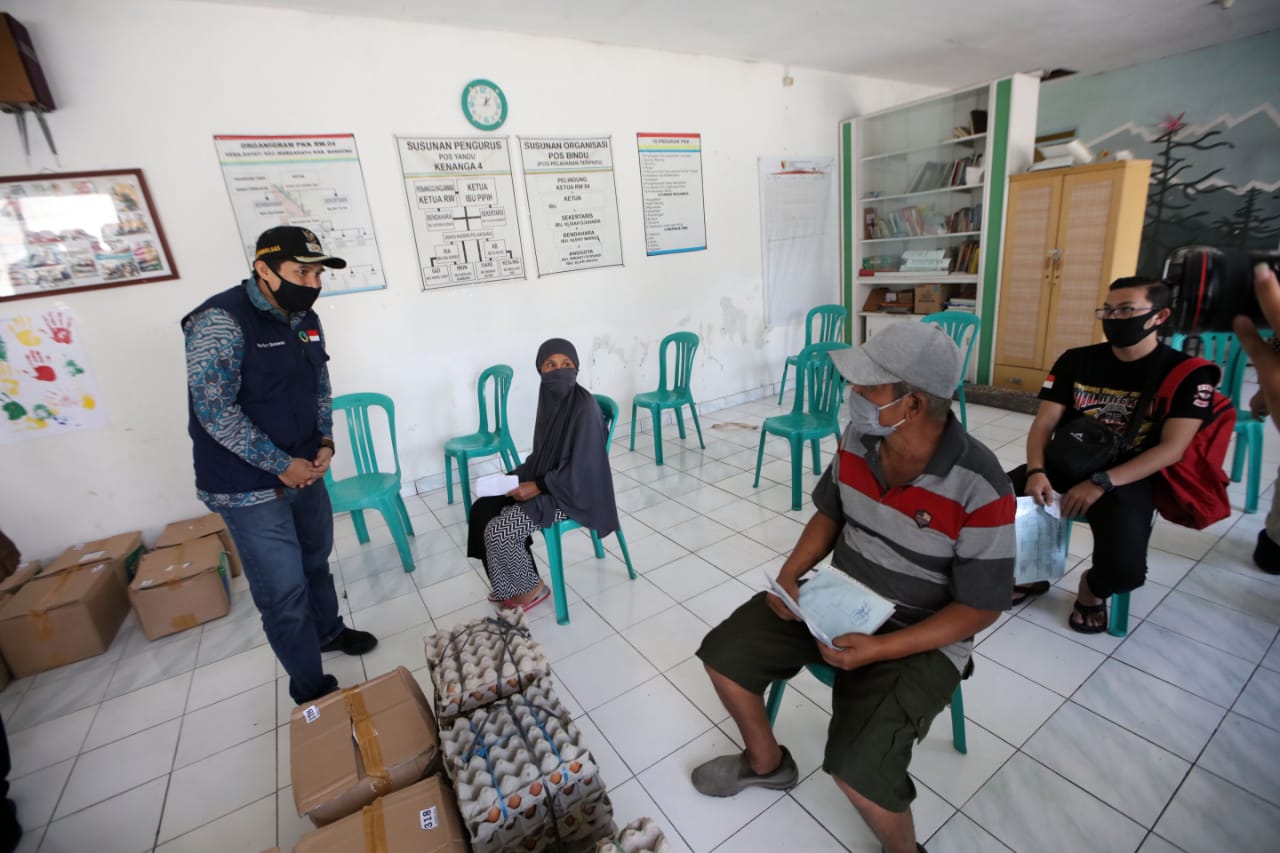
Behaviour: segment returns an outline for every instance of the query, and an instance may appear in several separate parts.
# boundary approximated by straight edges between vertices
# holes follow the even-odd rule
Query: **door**
[[[1055,267],[1051,311],[1045,342],[1046,368],[1065,350],[1102,341],[1101,325],[1092,312],[1102,304],[1108,284],[1109,258],[1112,248],[1113,205],[1117,200],[1117,180],[1122,176],[1119,170],[1109,169],[1066,176],[1063,182],[1056,246],[1060,253]]]
[[[995,363],[1026,368],[1044,367],[1044,330],[1048,321],[1054,266],[1052,253],[1058,228],[1058,212],[1063,178],[1053,175],[1039,175],[1023,179],[1011,179],[1010,185],[995,356]]]

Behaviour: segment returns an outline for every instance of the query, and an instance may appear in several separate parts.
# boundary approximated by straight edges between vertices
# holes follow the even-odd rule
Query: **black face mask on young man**
[[[284,279],[280,272],[276,271],[279,281],[279,285],[273,293],[276,301],[285,312],[290,314],[309,310],[317,299],[321,289],[302,286]]]
[[[1145,329],[1144,325],[1158,309],[1153,309],[1145,314],[1125,319],[1108,318],[1101,321],[1105,337],[1111,345],[1122,348],[1133,346],[1144,340],[1147,336],[1156,332],[1160,323]]]

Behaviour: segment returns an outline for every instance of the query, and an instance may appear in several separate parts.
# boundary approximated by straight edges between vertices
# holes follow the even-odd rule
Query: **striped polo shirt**
[[[897,610],[881,632],[898,629],[919,622],[954,601],[980,609],[1001,611],[1010,608],[1016,547],[1014,529],[1016,503],[1011,484],[993,453],[965,431],[954,415],[950,415],[939,446],[922,474],[909,484],[887,489],[879,454],[881,438],[860,434],[850,425],[843,434],[839,450],[812,493],[817,510],[845,523],[832,555],[832,564],[894,603]],[[972,651],[972,637],[940,649],[962,671]]]

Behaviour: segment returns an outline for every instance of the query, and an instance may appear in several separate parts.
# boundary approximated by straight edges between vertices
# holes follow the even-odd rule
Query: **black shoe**
[[[341,633],[333,640],[321,646],[321,652],[329,652],[340,651],[349,655],[362,655],[376,647],[378,640],[371,633],[344,627]]]
[[[1254,563],[1263,571],[1273,575],[1280,574],[1280,544],[1275,543],[1267,534],[1263,528],[1258,534],[1257,543],[1253,556]]]
[[[340,689],[337,681],[335,677],[331,675],[325,675],[325,679],[322,687],[313,695],[301,698],[293,697],[296,705],[306,705],[314,702]]]

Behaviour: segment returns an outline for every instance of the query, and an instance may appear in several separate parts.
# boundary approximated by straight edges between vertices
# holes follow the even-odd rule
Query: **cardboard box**
[[[438,774],[381,798],[362,810],[303,837],[294,849],[294,853],[352,853],[375,850],[385,853],[468,853],[465,836],[454,795]]]
[[[21,563],[13,573],[0,582],[0,605],[41,572],[41,563],[37,560]]]
[[[914,292],[910,287],[896,291],[886,287],[878,287],[871,290],[862,307],[862,312],[908,313],[912,313],[914,301]]]
[[[226,615],[230,607],[228,568],[221,541],[214,535],[171,547],[155,550],[141,557],[135,577],[129,587],[129,600],[138,617],[143,634],[150,640],[188,629]]]
[[[945,303],[952,296],[957,294],[957,289],[955,285],[945,284],[927,284],[914,287],[914,314],[930,314],[945,310]]]
[[[41,575],[51,575],[71,568],[109,561],[120,576],[122,587],[127,587],[134,574],[142,552],[142,536],[140,531],[133,531],[90,542],[82,543],[69,547],[42,571]]]
[[[0,650],[14,675],[23,677],[103,653],[110,645],[129,610],[127,591],[120,579],[118,560],[75,568],[68,568],[51,575],[44,573],[24,585],[0,610]]]
[[[239,577],[243,572],[241,560],[234,542],[221,517],[216,512],[206,515],[174,522],[166,526],[155,545],[156,548],[170,547],[204,537],[217,536],[222,544],[222,548],[227,554],[232,577]]]
[[[406,668],[400,667],[356,687],[335,692],[308,706],[294,708],[290,721],[292,784],[298,814],[308,816],[318,827],[356,812],[376,798],[411,785],[440,768],[439,732],[422,690]]]

